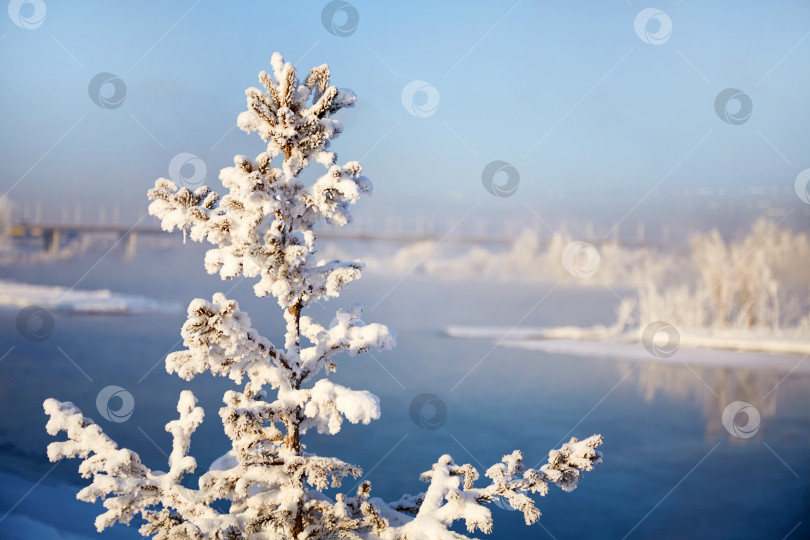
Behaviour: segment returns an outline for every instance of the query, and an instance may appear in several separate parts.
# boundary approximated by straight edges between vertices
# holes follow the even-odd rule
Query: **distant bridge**
[[[39,237],[43,238],[43,246],[46,252],[55,253],[59,249],[62,239],[70,238],[89,233],[101,233],[118,234],[123,242],[125,256],[129,257],[135,254],[138,236],[141,235],[156,234],[164,232],[158,227],[129,227],[122,225],[90,224],[58,224],[36,223],[21,223],[10,227],[10,236],[15,237],[22,237],[26,238]]]
[[[27,238],[42,238],[44,251],[51,253],[57,252],[64,240],[86,234],[104,233],[119,236],[126,257],[135,256],[138,238],[145,235],[166,234],[163,230],[156,226],[130,226],[118,224],[46,223],[22,222],[10,227],[10,235],[14,237]],[[477,233],[473,234],[449,231],[418,231],[388,230],[368,231],[352,229],[324,229],[316,231],[317,236],[323,239],[390,242],[406,244],[424,241],[440,241],[456,243],[483,244],[511,244],[516,238],[516,234]],[[621,238],[620,243],[627,247],[653,247],[663,243],[643,239],[643,234],[634,239]],[[584,239],[590,243],[596,245],[618,241],[616,237]],[[547,235],[543,240],[545,244],[551,236]]]
[[[138,237],[143,235],[166,234],[163,230],[156,226],[131,226],[112,224],[59,224],[37,223],[20,223],[9,228],[11,237],[32,238],[42,238],[44,250],[53,254],[59,249],[64,239],[71,238],[84,234],[102,233],[119,235],[123,241],[125,255],[130,256],[135,255]],[[394,242],[407,244],[422,241],[437,241],[443,238],[447,241],[459,243],[510,243],[515,239],[512,235],[461,234],[453,234],[429,232],[378,231],[374,232],[350,230],[346,231],[325,229],[316,231],[317,236],[323,239]]]

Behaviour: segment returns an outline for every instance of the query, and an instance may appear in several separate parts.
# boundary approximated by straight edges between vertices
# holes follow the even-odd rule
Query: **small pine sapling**
[[[192,391],[182,391],[177,406],[179,418],[165,425],[173,440],[168,472],[149,470],[134,451],[120,448],[72,403],[48,399],[44,404],[49,435],[65,431],[68,440],[48,445],[49,460],[81,457],[80,474],[93,481],[78,493],[78,499],[91,502],[101,499],[106,510],[94,522],[99,532],[117,522],[129,524],[138,514],[144,521],[139,533],[159,539],[230,539],[313,538],[452,539],[465,538],[449,529],[459,519],[471,533],[492,531],[492,516],[485,504],[505,500],[531,524],[541,515],[529,493],[547,494],[549,483],[571,492],[583,473],[601,461],[599,434],[580,441],[574,439],[549,453],[548,462],[538,469],[524,467],[522,452],[514,451],[484,473],[489,483],[475,488],[479,472],[469,464],[458,465],[445,454],[420,478],[429,484],[425,492],[389,503],[370,496],[371,484],[363,481],[354,496],[337,495],[334,501],[322,493],[348,477],[360,477],[361,469],[339,459],[308,453],[301,439],[311,429],[335,435],[345,420],[366,424],[380,416],[379,399],[371,393],[335,384],[326,375],[336,370],[336,355],[392,348],[396,337],[385,325],[363,323],[360,306],[338,311],[334,324],[324,327],[303,312],[314,302],[338,296],[342,288],[360,276],[362,263],[317,260],[313,227],[320,220],[339,227],[350,222],[348,207],[373,188],[356,161],[338,165],[329,144],[343,129],[332,113],[355,104],[355,93],[331,85],[328,65],[313,68],[301,84],[293,66],[276,53],[272,58],[273,77],[263,71],[258,75],[264,89],[247,89],[247,110],[238,116],[238,126],[246,132],[257,132],[268,145],[254,160],[240,155],[218,176],[229,193],[222,196],[203,186],[193,191],[161,178],[149,192],[151,214],[159,218],[164,230],[180,229],[193,240],[213,243],[205,258],[206,270],[227,280],[240,276],[256,278],[255,295],[276,297],[286,322],[284,347],[276,346],[252,328],[249,316],[222,294],[191,301],[182,333],[185,349],[167,355],[166,370],[188,380],[204,372],[231,378],[241,389],[226,392],[219,415],[233,447],[200,476],[197,490],[180,485],[184,475],[195,471],[197,463],[189,453],[191,435],[204,419]],[[308,186],[298,176],[314,161],[326,167],[326,173]]]

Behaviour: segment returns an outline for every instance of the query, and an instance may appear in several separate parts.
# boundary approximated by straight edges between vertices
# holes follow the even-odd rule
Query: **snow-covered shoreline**
[[[742,336],[730,333],[704,334],[680,332],[678,353],[668,356],[654,356],[642,346],[640,332],[615,333],[609,328],[601,326],[587,328],[577,327],[558,327],[554,328],[526,327],[449,326],[443,330],[447,337],[473,339],[490,339],[503,346],[588,357],[609,357],[665,363],[685,363],[697,365],[718,366],[762,370],[787,371],[794,373],[810,373],[810,361],[804,362],[798,355],[810,355],[810,340],[759,335]]]
[[[67,287],[39,285],[0,280],[0,309],[16,309],[33,305],[57,312],[79,314],[135,314],[161,312],[166,313],[173,313],[183,310],[180,304],[151,299],[145,297],[115,293],[105,289],[95,290],[75,290]]]

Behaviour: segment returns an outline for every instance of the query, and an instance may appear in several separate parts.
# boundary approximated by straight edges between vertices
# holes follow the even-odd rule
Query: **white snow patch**
[[[553,328],[529,327],[449,326],[444,331],[447,336],[457,338],[490,339],[504,346],[594,358],[606,357],[648,361],[658,363],[732,367],[756,370],[791,371],[795,373],[810,373],[810,362],[801,362],[797,365],[796,355],[810,354],[810,340],[784,339],[774,336],[735,335],[730,333],[705,334],[681,332],[678,352],[667,358],[654,356],[644,348],[640,341],[640,333],[628,332],[617,334],[606,327],[559,327]]]
[[[0,280],[0,308],[17,308],[34,305],[58,312],[90,314],[131,314],[161,312],[170,313],[180,311],[180,304],[160,301],[139,296],[114,293],[106,289],[96,290],[76,290],[66,287],[29,284]]]

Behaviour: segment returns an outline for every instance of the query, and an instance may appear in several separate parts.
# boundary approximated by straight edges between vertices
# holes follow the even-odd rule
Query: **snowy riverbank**
[[[520,327],[449,326],[443,331],[447,337],[491,340],[503,346],[588,357],[608,357],[652,361],[660,363],[687,363],[697,365],[732,367],[757,370],[791,371],[797,373],[810,373],[810,362],[797,362],[796,355],[810,355],[810,339],[786,338],[772,335],[723,333],[706,334],[680,332],[677,352],[668,356],[656,356],[647,351],[642,343],[641,332],[626,332],[617,334],[607,327],[599,326],[587,328],[577,327],[534,328]],[[733,354],[720,354],[721,351],[733,351]]]
[[[28,284],[10,281],[0,280],[0,309],[15,309],[33,305],[57,312],[84,314],[132,314],[161,312],[168,313],[180,311],[182,307],[176,303],[164,302],[139,296],[114,293],[109,290],[77,290],[65,287]]]

